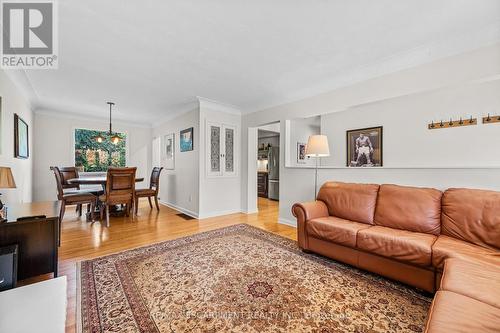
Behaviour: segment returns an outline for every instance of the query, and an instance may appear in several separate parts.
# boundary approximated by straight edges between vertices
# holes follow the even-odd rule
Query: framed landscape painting
[[[29,158],[29,145],[28,130],[28,126],[26,122],[16,114],[14,114],[14,146],[15,144],[14,151],[14,157],[19,158]]]
[[[365,128],[363,129],[349,130],[346,132],[347,150],[347,167],[379,167],[383,166],[383,126],[378,127]]]
[[[171,133],[164,136],[164,141],[165,165],[166,169],[172,170],[175,169],[175,140],[174,133]]]
[[[180,150],[181,152],[192,151],[193,149],[193,137],[194,131],[193,127],[180,131]]]

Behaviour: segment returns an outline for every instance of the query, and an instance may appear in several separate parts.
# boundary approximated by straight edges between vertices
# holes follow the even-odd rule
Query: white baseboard
[[[279,218],[278,221],[279,224],[282,224],[294,227],[296,228],[297,226],[297,222],[295,220],[291,220],[282,218]]]
[[[241,210],[241,213],[246,214],[254,214],[258,213],[258,209],[254,209],[256,210],[249,210],[251,211],[247,210]]]
[[[232,209],[234,210],[217,211],[199,214],[199,219],[203,219],[227,215],[238,213],[242,213],[242,211],[238,209]]]
[[[185,214],[192,217],[196,219],[198,219],[199,214],[188,209],[178,206],[174,204],[159,200],[160,203],[166,206]]]

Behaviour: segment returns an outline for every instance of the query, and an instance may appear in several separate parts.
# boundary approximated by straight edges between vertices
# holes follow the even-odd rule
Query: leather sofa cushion
[[[438,291],[432,303],[427,323],[426,333],[470,333],[474,332],[487,333],[499,333],[500,323],[500,309],[468,297],[448,291]]]
[[[441,290],[451,291],[459,294],[473,298],[496,307],[500,309],[500,266],[479,262],[471,262],[453,258],[446,260],[441,281]]]
[[[307,221],[306,230],[308,235],[321,239],[330,241],[335,243],[354,248],[356,247],[356,239],[358,231],[364,229],[371,227],[367,224],[355,222],[331,216],[329,217],[318,218]]]
[[[449,189],[444,193],[442,207],[442,234],[446,235],[492,249],[500,249],[500,192],[470,189]]]
[[[419,188],[394,185],[381,185],[379,191],[374,221],[375,225],[390,227],[410,231],[439,235],[441,222],[441,202],[442,192],[438,190],[429,188]]]
[[[403,262],[426,267],[431,265],[431,247],[437,237],[433,235],[389,228],[380,226],[374,226],[370,228],[358,231],[357,247],[362,250],[377,254],[381,256],[394,259]]]
[[[362,184],[335,182],[326,182],[321,188],[318,194],[318,199],[322,201],[327,205],[330,215],[357,222],[372,224],[375,210],[379,185],[369,184]]]
[[[444,261],[449,258],[457,258],[470,261],[478,261],[500,264],[500,251],[496,251],[492,250],[453,238],[448,236],[440,235],[432,247],[432,265],[438,269],[442,269],[444,265]]]

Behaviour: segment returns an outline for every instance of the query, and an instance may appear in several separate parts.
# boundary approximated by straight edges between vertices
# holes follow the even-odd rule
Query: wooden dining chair
[[[70,189],[71,192],[71,189],[79,190],[81,185],[77,184],[72,184],[67,181],[70,179],[77,178],[79,177],[78,168],[74,167],[59,167],[59,170],[61,174],[62,179],[62,183],[63,189]]]
[[[66,206],[71,205],[77,205],[88,204],[90,205],[91,219],[93,222],[95,208],[97,201],[97,196],[96,196],[89,192],[78,191],[76,192],[65,192],[63,186],[63,181],[60,169],[56,165],[50,168],[54,173],[56,181],[57,191],[57,195],[58,199],[61,203],[60,208],[60,212],[59,216],[60,224],[62,223],[65,212]],[[61,236],[61,226],[59,229],[59,243]],[[81,207],[80,210],[81,213]]]
[[[99,199],[102,203],[101,212],[101,222],[103,219],[104,212],[106,215],[106,226],[109,227],[109,215],[110,207],[115,205],[122,204],[126,205],[125,209],[126,217],[130,216],[130,213],[135,202],[135,183],[136,167],[124,168],[109,167],[107,173],[105,194],[100,196]]]
[[[155,203],[157,210],[159,210],[158,196],[159,192],[159,185],[160,175],[163,167],[154,167],[152,171],[150,180],[150,184],[148,189],[137,189],[135,192],[135,212],[137,215],[138,207],[138,200],[143,197],[147,197],[149,202],[150,208],[153,208],[151,198],[154,197]]]
[[[63,191],[66,193],[75,193],[79,192],[90,193],[96,196],[102,195],[104,193],[102,188],[97,189],[93,188],[85,189],[82,190],[79,184],[70,183],[69,180],[72,179],[79,178],[79,172],[77,167],[71,166],[73,167],[58,167],[61,175]],[[76,205],[76,211],[81,217],[82,213],[82,205]],[[90,205],[87,205],[87,212],[90,212]]]

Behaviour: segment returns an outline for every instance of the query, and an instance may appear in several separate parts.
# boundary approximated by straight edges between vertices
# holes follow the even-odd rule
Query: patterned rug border
[[[424,292],[417,289],[363,270],[357,268],[314,253],[304,253],[298,246],[296,241],[257,227],[244,223],[229,226],[201,232],[190,235],[154,243],[109,254],[104,256],[83,260],[76,263],[77,286],[76,323],[78,333],[83,332],[82,301],[82,269],[87,265],[104,260],[114,259],[124,255],[126,257],[121,259],[126,261],[140,257],[149,256],[162,251],[177,248],[181,246],[198,242],[217,236],[222,236],[240,232],[248,232],[252,236],[288,251],[304,259],[318,263],[329,268],[341,270],[345,274],[357,276],[361,278],[366,278],[379,285],[387,287],[401,294],[410,295],[430,304],[432,300],[432,296],[428,296]]]

